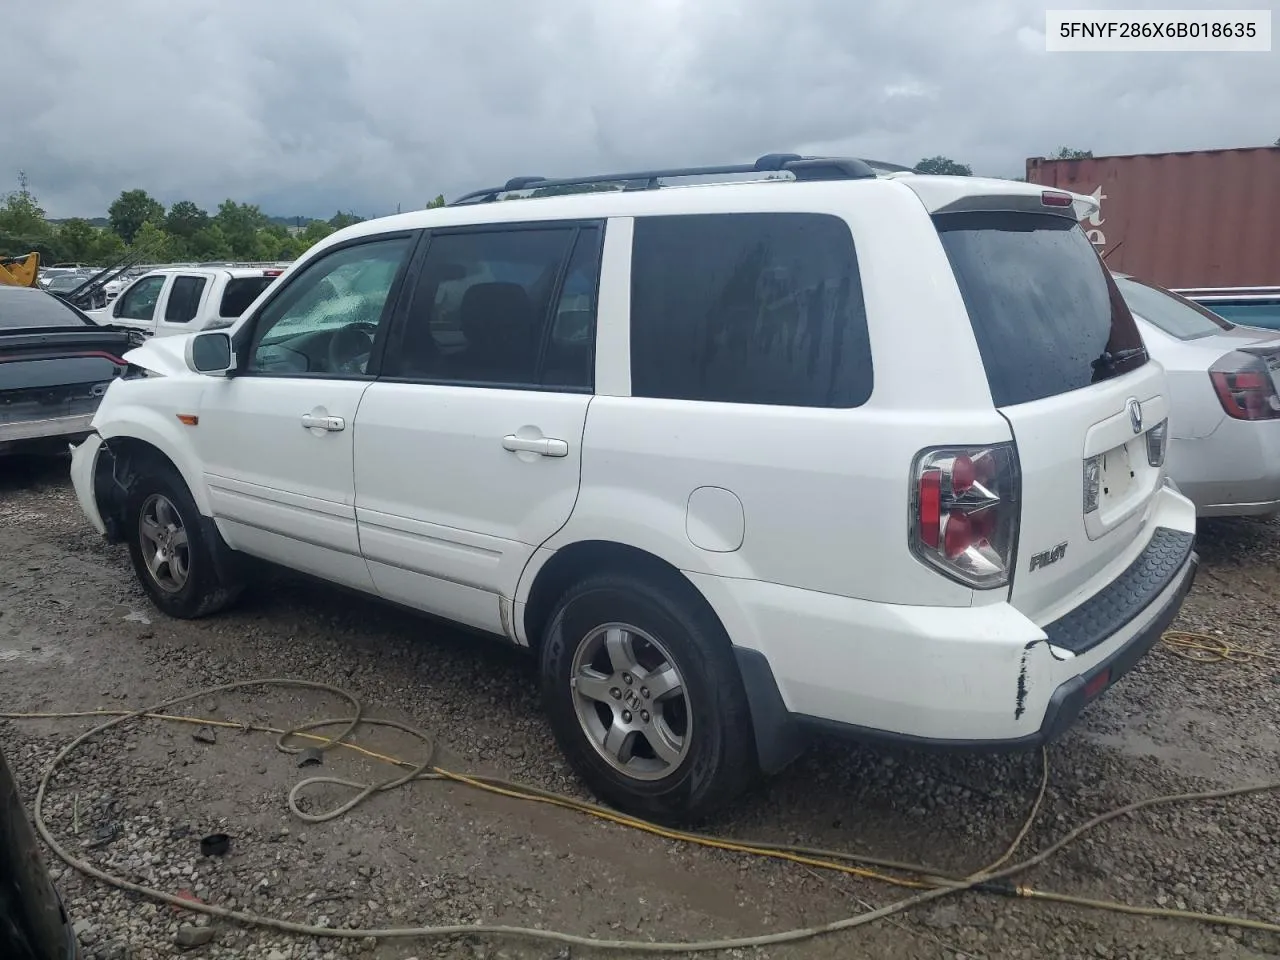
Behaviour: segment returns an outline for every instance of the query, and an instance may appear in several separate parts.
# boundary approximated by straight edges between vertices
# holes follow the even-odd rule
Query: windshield
[[[92,325],[92,321],[64,301],[43,291],[21,287],[0,286],[0,330],[9,330],[42,327],[60,327]]]
[[[88,278],[73,274],[71,275],[65,275],[55,276],[48,285],[48,289],[58,292],[68,292],[83,284]]]
[[[1162,288],[1131,278],[1116,277],[1115,282],[1131,311],[1166,333],[1181,340],[1192,340],[1234,328],[1231,322],[1190,301]]]

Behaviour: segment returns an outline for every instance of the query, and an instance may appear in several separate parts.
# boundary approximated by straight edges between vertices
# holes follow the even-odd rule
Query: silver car
[[[1194,502],[1200,517],[1271,515],[1280,511],[1280,332],[1240,326],[1160,286],[1116,273],[1116,283],[1138,324],[1149,353],[1167,370],[1170,400],[1167,470],[1181,492]]]

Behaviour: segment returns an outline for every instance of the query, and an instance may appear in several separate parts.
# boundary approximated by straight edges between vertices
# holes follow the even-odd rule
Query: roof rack
[[[762,155],[754,163],[665,169],[555,179],[533,176],[514,177],[501,186],[471,191],[447,205],[452,206],[495,201],[502,193],[567,186],[618,183],[624,191],[658,189],[660,180],[679,178],[725,176],[752,173],[790,172],[796,180],[817,181],[872,179],[877,176],[876,169],[865,161],[854,158],[803,157],[797,154],[784,153]],[[877,164],[883,170],[897,165]]]

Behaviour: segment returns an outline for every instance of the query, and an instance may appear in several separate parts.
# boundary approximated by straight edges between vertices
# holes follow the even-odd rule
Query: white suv
[[[548,718],[564,751],[598,796],[648,818],[698,818],[795,756],[811,728],[913,744],[1021,748],[1051,740],[1148,648],[1175,615],[1196,570],[1194,509],[1163,476],[1167,404],[1163,370],[1148,358],[1128,309],[1075,219],[1093,201],[1016,182],[880,172],[863,162],[769,155],[756,164],[551,181],[523,178],[436,209],[360,223],[330,236],[288,269],[229,330],[152,341],[129,356],[153,375],[112,384],[71,470],[84,512],[109,539],[127,542],[140,580],[158,607],[177,618],[209,615],[238,595],[244,557],[260,558],[499,636],[538,655]],[[546,187],[553,194],[586,183],[598,192],[492,201]],[[671,188],[674,178],[738,179]]]

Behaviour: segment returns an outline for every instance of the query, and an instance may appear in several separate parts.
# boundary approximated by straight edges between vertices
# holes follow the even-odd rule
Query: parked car
[[[44,286],[44,290],[62,297],[68,297],[87,285],[95,276],[95,272],[75,271],[56,274]],[[102,289],[95,289],[86,299],[91,301],[94,309],[98,309],[106,305],[106,295]]]
[[[1164,366],[1168,377],[1171,408],[1167,470],[1181,492],[1191,499],[1201,517],[1264,515],[1280,512],[1280,395],[1275,384],[1280,366],[1280,333],[1235,324],[1201,306],[1158,285],[1116,273],[1116,284],[1137,321],[1150,354]]]
[[[95,321],[139,330],[148,335],[166,336],[227,327],[284,271],[279,268],[168,268],[151,271],[139,277],[118,294],[109,308],[90,312]]]
[[[72,924],[59,894],[50,877],[33,828],[27,817],[14,776],[0,751],[0,956],[8,960],[77,960],[81,955]]]
[[[120,356],[143,341],[130,331],[98,326],[79,310],[54,295],[35,288],[0,286],[0,454],[55,449],[65,451],[68,443],[81,441],[89,432],[92,418],[111,381],[127,375],[131,366]]]
[[[244,557],[269,561],[506,639],[537,654],[548,721],[568,758],[599,797],[644,817],[695,820],[794,758],[813,729],[907,744],[1018,749],[1052,740],[1144,653],[1176,614],[1197,568],[1194,507],[1166,481],[1163,460],[1170,402],[1163,368],[1150,360],[1131,314],[1076,220],[1089,199],[1011,181],[877,172],[860,160],[781,157],[692,172],[703,178],[777,172],[775,180],[658,187],[692,171],[647,171],[614,178],[652,187],[490,202],[526,188],[600,183],[602,178],[513,181],[435,209],[359,223],[315,245],[229,330],[153,339],[129,356],[157,375],[113,385],[71,466],[84,514],[109,540],[127,543],[141,584],[157,607],[176,618],[204,617],[233,602],[244,580]]]
[[[1181,295],[1210,309],[1215,313],[1237,324],[1266,329],[1280,330],[1280,287],[1249,287],[1245,288],[1221,288],[1187,289],[1175,291]]]

